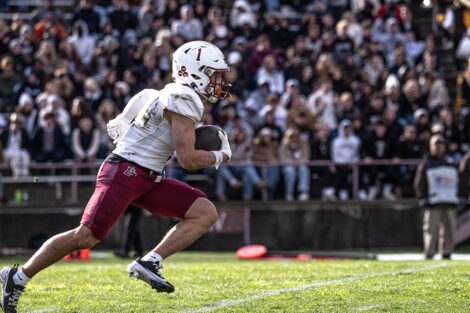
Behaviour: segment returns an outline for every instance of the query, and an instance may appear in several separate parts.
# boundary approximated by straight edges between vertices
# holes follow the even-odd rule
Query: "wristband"
[[[213,166],[214,166],[217,170],[219,166],[223,161],[223,155],[221,151],[209,151],[213,153],[216,159],[216,160]]]

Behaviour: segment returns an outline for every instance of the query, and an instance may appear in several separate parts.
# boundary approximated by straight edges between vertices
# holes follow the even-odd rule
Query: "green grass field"
[[[177,288],[173,294],[157,293],[144,283],[127,277],[126,267],[129,262],[114,258],[99,259],[88,262],[60,262],[37,275],[27,286],[27,290],[20,299],[19,312],[235,312],[470,312],[470,262],[460,261],[406,261],[385,262],[361,260],[327,261],[238,261],[233,253],[205,253],[183,252],[165,260],[162,274]],[[0,258],[0,267],[26,261],[19,258]]]

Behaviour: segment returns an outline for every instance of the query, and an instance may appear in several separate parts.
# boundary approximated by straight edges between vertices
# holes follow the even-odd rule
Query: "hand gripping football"
[[[212,151],[218,151],[221,146],[221,141],[218,135],[218,131],[223,130],[219,127],[214,125],[204,125],[195,129],[196,140],[195,143],[195,149],[199,150]]]

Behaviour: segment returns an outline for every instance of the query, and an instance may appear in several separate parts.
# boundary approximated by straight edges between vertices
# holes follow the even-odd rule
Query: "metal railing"
[[[306,165],[310,167],[319,167],[342,166],[348,166],[352,172],[352,185],[353,199],[358,200],[358,196],[360,181],[360,167],[371,166],[390,166],[413,165],[417,165],[421,159],[397,159],[374,159],[369,162],[364,161],[341,163],[336,163],[330,160],[314,160],[306,162],[276,162],[267,164],[266,162],[257,162],[253,161],[249,162],[237,162],[223,163],[222,166],[237,166],[252,165],[259,168],[260,166],[263,178],[267,176],[267,168],[270,166],[286,166],[290,165],[297,166]],[[267,200],[266,190],[262,194],[263,200]]]
[[[80,169],[91,170],[97,172],[102,163],[102,160],[98,161],[85,163],[80,163],[69,161],[57,163],[49,162],[41,163],[33,162],[29,165],[31,171],[37,170],[42,174],[36,175],[18,177],[6,176],[1,176],[2,190],[3,195],[3,185],[13,184],[44,183],[50,184],[59,183],[59,184],[66,183],[70,183],[70,203],[76,203],[78,199],[78,184],[81,182],[89,182],[91,183],[96,181],[96,175],[80,175]],[[10,167],[6,164],[0,164],[0,171],[7,171]],[[70,173],[60,175],[54,174],[59,170],[64,170]],[[53,174],[48,175],[40,172],[42,171],[48,171]]]
[[[41,172],[48,171],[54,174],[48,175],[43,173],[39,175],[20,177],[3,176],[1,179],[3,185],[13,184],[44,183],[52,184],[57,183],[70,183],[70,203],[77,203],[79,183],[84,182],[94,183],[96,180],[96,174],[79,174],[81,170],[87,170],[96,173],[101,165],[102,160],[94,162],[80,163],[69,161],[58,163],[47,162],[45,163],[32,163],[30,166],[31,171],[37,171]],[[351,170],[352,176],[352,187],[353,199],[357,200],[360,182],[360,168],[372,166],[388,166],[417,165],[420,159],[383,159],[381,160],[373,160],[369,162],[364,161],[344,163],[338,163],[328,160],[316,160],[305,162],[275,162],[271,163],[250,161],[246,162],[237,162],[223,163],[223,166],[247,166],[249,165],[261,168],[261,177],[267,177],[267,170],[269,166],[279,166],[292,165],[299,166],[304,165],[312,167],[348,166]],[[207,176],[200,174],[192,174],[188,173],[188,180],[206,180]],[[170,177],[172,172],[178,165],[172,162],[169,162],[166,167]],[[8,171],[10,167],[6,164],[0,164],[0,171]],[[262,199],[267,201],[267,193],[266,188],[262,191]],[[191,179],[193,175],[197,175],[196,179]],[[63,172],[55,175],[58,171]]]

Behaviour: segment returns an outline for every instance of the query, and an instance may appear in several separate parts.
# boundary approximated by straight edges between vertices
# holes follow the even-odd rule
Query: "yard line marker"
[[[195,313],[206,312],[217,309],[232,306],[236,306],[246,302],[278,295],[291,292],[300,291],[320,286],[324,286],[332,284],[366,279],[383,276],[396,275],[398,274],[409,273],[420,271],[429,270],[450,265],[445,263],[443,264],[432,265],[418,268],[411,268],[400,271],[383,273],[378,273],[367,275],[358,276],[332,280],[315,282],[307,284],[302,286],[287,288],[266,292],[254,294],[243,298],[228,300],[224,300],[218,301],[204,307],[194,310],[185,311],[185,313]]]
[[[55,307],[44,308],[31,311],[26,312],[28,313],[37,313],[50,312],[58,310],[60,308],[53,306]]]

